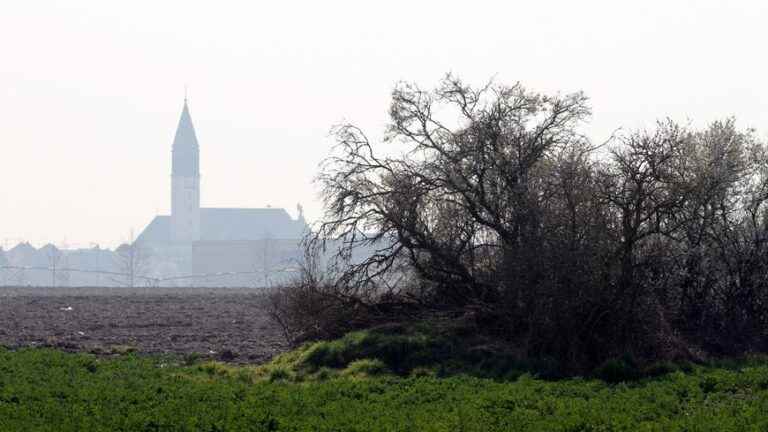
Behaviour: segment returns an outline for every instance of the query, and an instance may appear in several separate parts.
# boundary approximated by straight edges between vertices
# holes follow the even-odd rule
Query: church
[[[195,278],[185,282],[208,286],[263,285],[273,283],[285,276],[286,269],[301,256],[299,243],[308,230],[300,205],[298,219],[293,219],[283,208],[205,208],[200,206],[200,150],[186,97],[172,146],[171,189],[171,215],[157,215],[135,240],[136,244],[147,252],[153,277],[183,279],[187,276]]]

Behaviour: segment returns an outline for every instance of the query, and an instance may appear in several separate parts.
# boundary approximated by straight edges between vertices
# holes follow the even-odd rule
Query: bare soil
[[[32,346],[50,346],[73,351],[86,351],[104,354],[134,350],[145,353],[191,354],[242,363],[262,363],[288,348],[278,328],[269,320],[264,307],[264,293],[262,289],[198,288],[16,288],[0,287],[0,345],[12,348]]]

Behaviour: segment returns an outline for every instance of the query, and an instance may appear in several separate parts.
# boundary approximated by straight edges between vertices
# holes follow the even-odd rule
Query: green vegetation
[[[441,378],[453,376],[469,376],[504,381],[512,381],[525,374],[546,380],[566,378],[568,367],[551,358],[535,359],[521,359],[506,348],[503,343],[471,333],[461,323],[430,321],[428,325],[422,322],[411,325],[392,325],[352,332],[336,340],[307,343],[292,351],[278,356],[268,364],[252,368],[252,375],[258,379],[283,380],[298,382],[346,376],[365,377],[392,375],[403,377],[416,377],[429,376]],[[612,384],[656,377],[678,371],[691,372],[694,367],[688,362],[675,363],[667,361],[641,365],[629,354],[620,357],[609,359],[594,370],[591,376]]]
[[[672,365],[658,365],[655,370],[660,376],[615,384],[596,379],[574,378],[549,382],[525,373],[514,379],[496,380],[459,374],[443,378],[433,376],[436,368],[416,365],[416,357],[405,356],[413,366],[409,372],[391,373],[391,365],[384,359],[361,359],[351,354],[350,346],[365,346],[371,334],[350,335],[345,341],[311,345],[283,356],[263,367],[241,367],[211,362],[186,365],[184,359],[165,357],[146,357],[130,353],[107,358],[42,349],[0,352],[0,430],[6,431],[253,431],[288,430],[339,431],[415,430],[436,431],[476,430],[481,431],[619,431],[705,431],[766,430],[768,426],[768,361],[739,362],[719,367],[691,366],[686,373]],[[403,334],[399,342],[423,343],[413,335]],[[627,366],[623,360],[605,369],[624,371]],[[298,382],[297,370],[306,370]]]
[[[444,377],[460,375],[506,380],[513,380],[527,372],[542,378],[561,378],[559,364],[549,359],[536,361],[516,359],[514,355],[492,340],[468,333],[461,324],[431,321],[430,325],[422,324],[410,325],[393,325],[352,332],[336,340],[307,343],[292,351],[276,357],[271,363],[254,369],[255,376],[285,379],[296,382],[341,376],[364,376],[368,377],[386,374],[401,376],[427,376]]]

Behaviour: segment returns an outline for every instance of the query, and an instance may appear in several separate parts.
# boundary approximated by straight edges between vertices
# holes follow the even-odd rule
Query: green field
[[[696,367],[686,373],[678,371],[650,379],[612,385],[599,380],[573,379],[545,381],[524,374],[513,380],[498,381],[461,375],[440,378],[433,376],[368,376],[364,373],[341,373],[294,382],[277,373],[264,373],[264,368],[238,367],[180,359],[123,354],[107,358],[42,349],[14,351],[0,350],[0,428],[4,431],[88,431],[92,430],[153,431],[263,431],[272,430],[352,431],[422,430],[427,431],[517,431],[704,431],[768,430],[768,364],[754,362],[728,367]]]

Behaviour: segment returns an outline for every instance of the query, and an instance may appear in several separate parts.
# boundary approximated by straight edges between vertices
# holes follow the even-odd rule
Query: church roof
[[[183,108],[174,139],[172,149],[173,154],[172,161],[172,175],[181,176],[199,176],[199,146],[186,99],[185,99]]]
[[[271,239],[301,239],[308,228],[304,220],[293,220],[283,208],[200,208],[200,241],[227,241]],[[171,244],[170,216],[157,216],[137,238],[137,242],[147,244]]]
[[[136,239],[135,242],[139,244],[167,244],[171,242],[170,216],[156,216],[144,230],[139,235]]]
[[[248,240],[271,238],[298,239],[303,235],[306,228],[304,224],[292,219],[283,208],[259,208],[255,209],[239,208],[201,208],[200,212],[201,232],[201,241]]]

